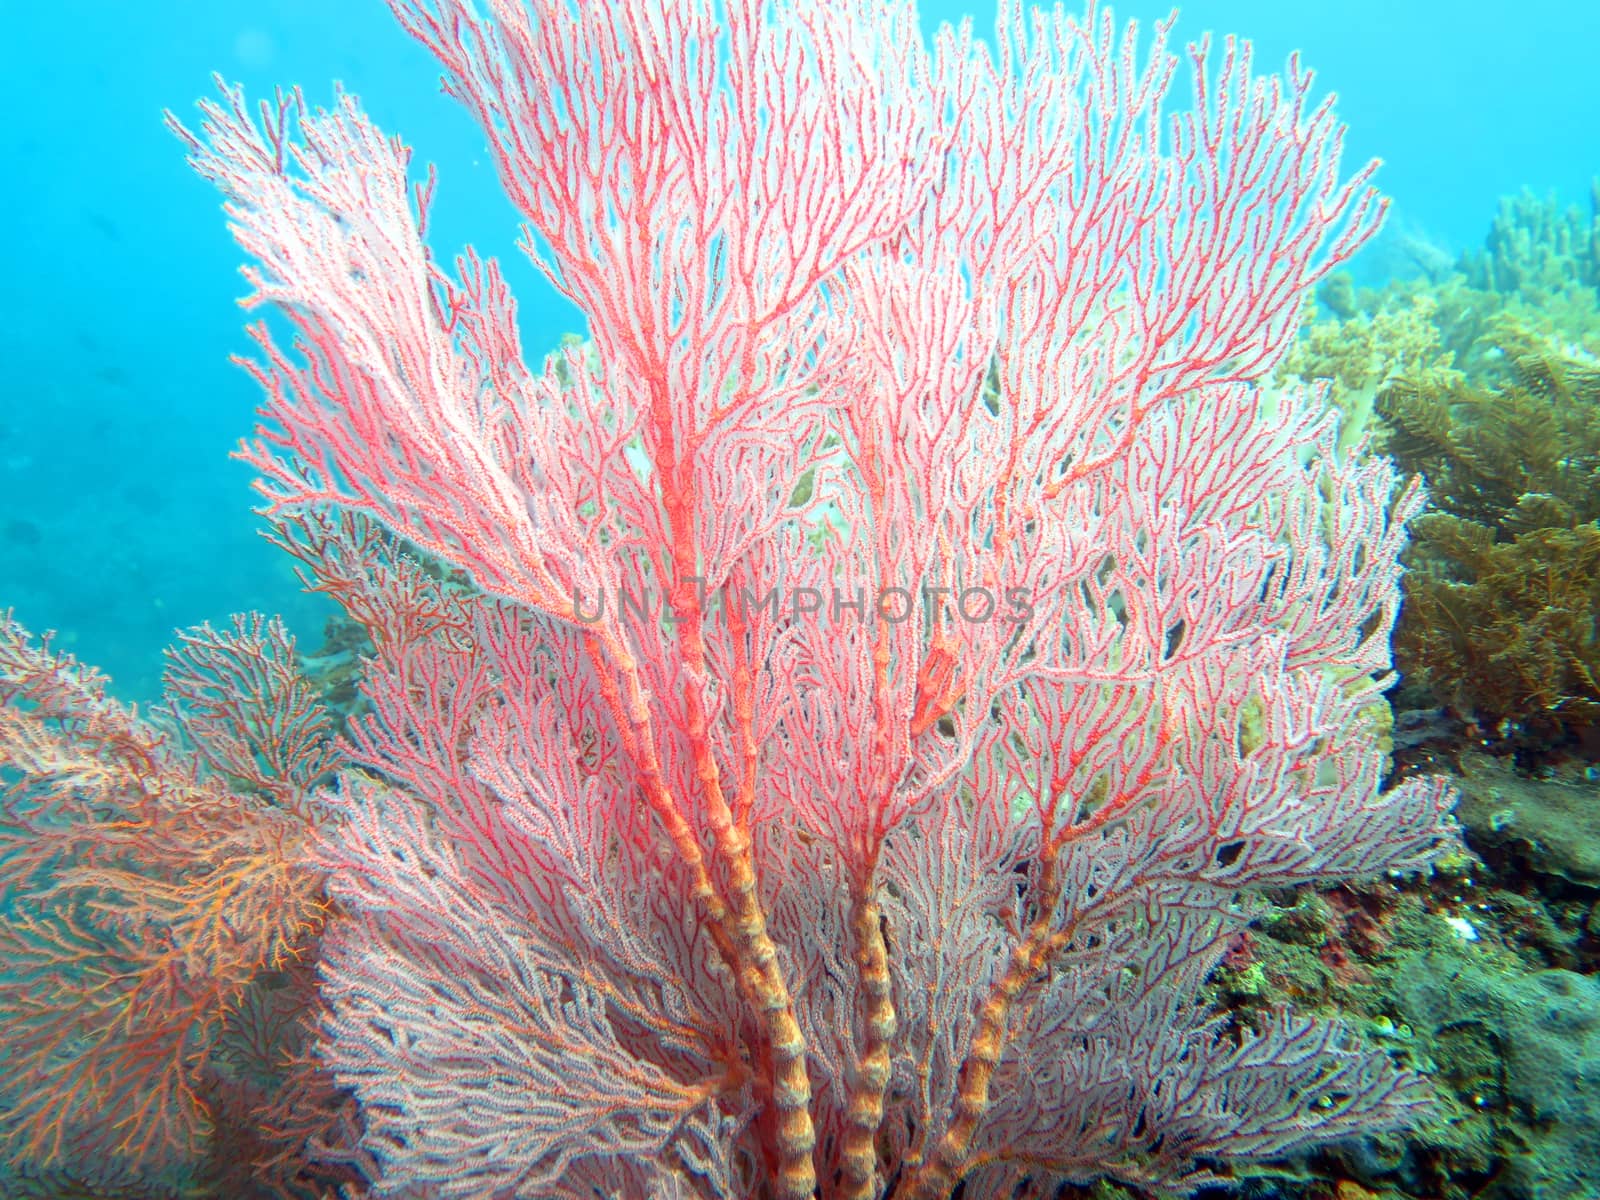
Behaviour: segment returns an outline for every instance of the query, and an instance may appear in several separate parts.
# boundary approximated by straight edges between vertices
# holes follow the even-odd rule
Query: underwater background
[[[1459,789],[1464,848],[1426,876],[1277,893],[1207,984],[1207,998],[1245,1025],[1284,1004],[1340,1016],[1437,1084],[1438,1109],[1418,1131],[1318,1152],[1295,1181],[1253,1181],[1248,1200],[1582,1200],[1600,1197],[1600,774],[1600,87],[1600,5],[1588,0],[1441,3],[1404,0],[1197,0],[1181,6],[1170,49],[1210,32],[1250,38],[1258,72],[1276,72],[1296,49],[1348,127],[1343,175],[1379,156],[1378,188],[1394,201],[1384,234],[1323,288],[1275,382],[1331,378],[1331,401],[1429,489],[1432,509],[1416,521],[1395,648],[1394,724],[1377,732],[1396,780],[1447,771]],[[190,170],[162,112],[191,123],[215,72],[260,99],[275,85],[301,86],[310,105],[329,104],[340,81],[381,127],[439,170],[429,238],[445,263],[468,243],[505,264],[530,361],[583,324],[514,246],[519,230],[471,117],[439,90],[437,62],[399,29],[380,0],[159,0],[141,5],[71,0],[6,8],[7,118],[0,127],[0,610],[111,676],[113,693],[142,706],[156,697],[173,632],[247,611],[282,614],[304,653],[318,654],[335,607],[303,591],[287,555],[260,537],[248,469],[228,456],[254,425],[257,387],[229,356],[249,352],[237,250],[212,187]],[[332,624],[317,675],[335,708],[350,707],[351,661],[365,646],[348,621]],[[971,13],[983,37],[992,6],[924,0],[925,27]],[[1168,2],[1117,3],[1117,20],[1165,18]],[[69,1190],[16,1192],[0,1169],[0,1200],[91,1195]],[[1181,65],[1172,103],[1190,103]]]
[[[374,0],[162,0],[144,5],[68,0],[6,7],[7,120],[0,123],[0,167],[5,179],[0,265],[0,599],[31,627],[58,629],[60,646],[107,670],[120,697],[145,701],[158,693],[162,651],[175,629],[250,609],[282,613],[305,646],[315,646],[330,608],[301,593],[285,556],[256,536],[248,471],[227,454],[252,425],[256,388],[227,358],[246,349],[237,250],[226,232],[214,191],[190,172],[160,116],[168,107],[188,120],[215,70],[259,98],[275,85],[301,85],[312,104],[327,103],[337,79],[361,97],[378,125],[415,146],[417,162],[439,165],[433,243],[446,260],[468,241],[507,264],[530,354],[581,323],[513,248],[517,227],[466,112],[438,91],[436,66]],[[1600,166],[1600,99],[1592,77],[1600,46],[1600,7],[1583,0],[1531,0],[1518,4],[1206,0],[1181,7],[1176,45],[1209,30],[1251,37],[1261,70],[1276,70],[1298,48],[1348,125],[1347,169],[1374,155],[1386,161],[1377,183],[1395,201],[1385,242],[1368,250],[1356,273],[1365,281],[1415,269],[1415,255],[1395,249],[1405,237],[1450,257],[1482,243],[1499,198],[1525,190],[1587,207],[1590,178]],[[971,10],[982,33],[993,9],[938,0],[921,6],[928,27]],[[1167,3],[1119,3],[1118,17],[1162,18]]]

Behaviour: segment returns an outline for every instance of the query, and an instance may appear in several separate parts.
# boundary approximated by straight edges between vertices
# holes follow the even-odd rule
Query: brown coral
[[[1404,617],[1396,634],[1397,661],[1408,677],[1521,749],[1546,748],[1595,729],[1600,712],[1600,371],[1585,361],[1563,357],[1525,329],[1502,327],[1503,386],[1477,386],[1453,372],[1411,373],[1394,378],[1378,395],[1378,409],[1393,425],[1389,447],[1403,465],[1426,476],[1435,510],[1417,521]]]

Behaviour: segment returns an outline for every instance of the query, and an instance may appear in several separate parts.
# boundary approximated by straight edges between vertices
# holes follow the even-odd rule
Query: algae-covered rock
[[[1442,1082],[1453,1088],[1469,1109],[1483,1114],[1495,1141],[1492,1181],[1476,1194],[1496,1200],[1539,1200],[1593,1195],[1592,1163],[1600,1160],[1600,979],[1563,970],[1500,974],[1484,960],[1465,954],[1437,951],[1422,956],[1400,981],[1396,996],[1403,1017],[1426,1045]]]
[[[1519,774],[1501,762],[1480,754],[1462,758],[1460,793],[1456,814],[1471,843],[1484,853],[1505,858],[1514,868],[1584,887],[1600,888],[1600,787],[1580,773],[1567,778],[1537,779]]]

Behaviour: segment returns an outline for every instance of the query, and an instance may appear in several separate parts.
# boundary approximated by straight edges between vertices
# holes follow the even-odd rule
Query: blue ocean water
[[[276,84],[301,84],[315,104],[341,79],[387,132],[401,134],[441,171],[433,235],[442,257],[469,241],[509,262],[530,350],[581,324],[513,250],[516,224],[467,115],[438,92],[433,61],[398,30],[380,0],[155,0],[147,4],[60,0],[50,5],[7,5],[3,57],[9,104],[0,132],[0,597],[31,629],[57,628],[61,644],[110,671],[121,696],[144,700],[159,689],[160,653],[174,629],[248,609],[282,612],[307,646],[315,646],[327,610],[300,592],[285,557],[256,536],[248,471],[226,455],[252,424],[255,387],[227,358],[248,348],[234,301],[244,290],[214,190],[189,172],[160,115],[168,107],[187,117],[216,70],[261,98]],[[1339,92],[1352,164],[1377,154],[1387,162],[1379,182],[1396,200],[1395,225],[1451,251],[1480,243],[1500,196],[1527,188],[1587,202],[1589,178],[1600,170],[1600,101],[1591,77],[1600,41],[1600,8],[1586,0],[1524,0],[1519,5],[1433,0],[1196,0],[1181,11],[1179,42],[1209,30],[1250,35],[1264,69],[1299,47],[1322,87]],[[1167,3],[1121,3],[1117,15],[1147,20],[1167,14]],[[922,6],[930,26],[971,7],[942,0]],[[976,8],[981,29],[992,8]]]

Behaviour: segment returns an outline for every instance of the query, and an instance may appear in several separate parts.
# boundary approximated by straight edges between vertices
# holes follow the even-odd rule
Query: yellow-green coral
[[[1463,256],[1451,274],[1358,291],[1348,279],[1330,279],[1281,372],[1281,381],[1329,379],[1331,400],[1345,415],[1345,437],[1353,439],[1371,426],[1377,446],[1427,482],[1433,511],[1415,525],[1405,607],[1396,636],[1396,660],[1406,677],[1410,703],[1444,703],[1528,749],[1587,735],[1600,751],[1600,454],[1600,192],[1599,182],[1589,216],[1526,196],[1504,202],[1482,252]]]
[[[1377,390],[1395,371],[1407,369],[1431,370],[1450,367],[1450,355],[1441,347],[1439,331],[1433,320],[1437,303],[1427,295],[1405,297],[1393,308],[1318,321],[1312,304],[1300,339],[1279,369],[1278,382],[1327,380],[1330,384],[1329,402],[1341,413],[1341,443],[1350,446],[1371,431]],[[1342,289],[1332,297],[1344,308]]]
[[[1600,442],[1600,370],[1591,362],[1561,357],[1527,338],[1506,346],[1503,388],[1474,387],[1458,376],[1403,375],[1379,394],[1378,408],[1394,425],[1389,447],[1404,465],[1426,476],[1437,508],[1416,521],[1405,613],[1395,638],[1401,670],[1451,706],[1525,745],[1551,743],[1573,732],[1593,728],[1600,713]]]

